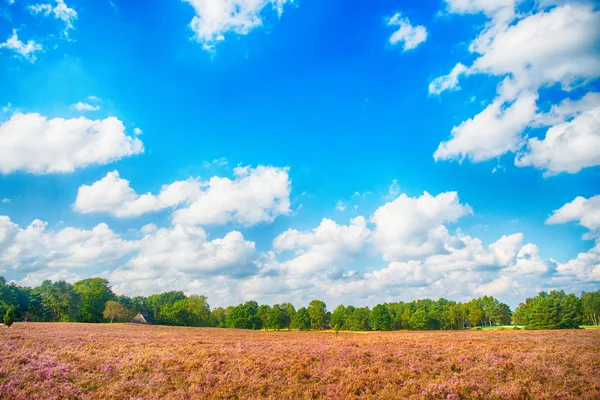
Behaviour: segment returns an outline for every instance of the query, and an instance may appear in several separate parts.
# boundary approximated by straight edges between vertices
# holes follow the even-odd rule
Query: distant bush
[[[14,313],[13,308],[14,307],[10,306],[7,311],[3,319],[4,324],[8,327],[10,327],[14,322]]]

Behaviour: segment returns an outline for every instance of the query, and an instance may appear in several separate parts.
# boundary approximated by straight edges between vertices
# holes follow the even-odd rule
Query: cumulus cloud
[[[569,222],[578,222],[578,224],[590,230],[590,235],[587,235],[587,237],[596,233],[600,230],[600,195],[598,195],[589,198],[589,199],[579,196],[569,203],[554,211],[550,217],[546,220],[546,224],[561,224]]]
[[[191,178],[185,181],[177,181],[168,185],[164,185],[157,196],[150,193],[139,195],[131,188],[128,180],[121,178],[118,171],[112,171],[100,180],[95,182],[91,185],[84,185],[80,186],[74,206],[74,210],[82,213],[103,212],[109,213],[119,217],[131,217],[179,205],[197,198],[201,195],[201,185],[199,181]]]
[[[572,259],[565,263],[561,263],[557,264],[556,268],[558,276],[555,279],[564,284],[564,282],[570,283],[575,280],[583,282],[588,282],[595,283],[597,289],[597,284],[600,283],[600,239],[597,239],[594,247],[587,252],[580,253],[576,258]],[[568,280],[561,280],[561,278],[568,278]]]
[[[536,113],[536,95],[529,93],[522,93],[515,101],[508,103],[500,99],[497,99],[474,117],[465,121],[452,129],[451,139],[440,144],[434,155],[435,161],[457,158],[461,160],[468,158],[475,162],[491,159],[499,156],[509,151],[515,151],[522,146],[521,134]]]
[[[571,121],[557,124],[548,129],[544,139],[530,138],[525,149],[515,157],[515,166],[532,166],[546,171],[545,175],[553,175],[563,172],[576,173],[585,168],[600,165],[600,106],[579,115]]]
[[[148,231],[144,237],[137,242],[138,253],[128,261],[126,265],[110,272],[107,276],[116,291],[120,293],[137,294],[141,293],[146,295],[167,290],[182,290],[213,295],[220,292],[228,285],[237,287],[239,278],[251,276],[256,270],[255,262],[255,242],[246,241],[240,232],[233,231],[220,238],[209,240],[206,232],[202,228],[176,225],[170,228],[165,228]],[[228,299],[238,297],[236,293],[227,291]]]
[[[123,123],[115,117],[109,117],[102,120],[93,120],[82,117],[69,119],[57,118],[50,119],[37,113],[18,113],[12,115],[10,119],[0,124],[0,172],[6,174],[21,170],[35,174],[62,173],[72,172],[76,169],[95,164],[107,164],[127,156],[138,154],[144,151],[143,144],[139,139],[126,135]]]
[[[427,31],[425,27],[420,25],[413,27],[408,18],[403,17],[401,13],[397,13],[387,21],[387,25],[393,27],[399,27],[396,31],[392,33],[389,39],[390,44],[395,45],[399,43],[403,43],[403,51],[414,49],[422,43],[426,41],[427,35]]]
[[[159,229],[155,226],[141,231],[142,239],[127,239],[111,230],[106,224],[101,223],[89,230],[68,227],[58,230],[51,230],[45,221],[36,220],[23,229],[6,216],[0,216],[0,273],[10,272],[24,276],[20,282],[35,286],[45,279],[77,279],[88,276],[91,270],[106,271],[103,275],[107,277],[117,286],[124,290],[131,290],[134,285],[148,281],[165,282],[170,276],[179,278],[180,289],[187,287],[188,283],[203,277],[228,276],[236,279],[255,274],[255,242],[246,241],[240,232],[233,231],[220,238],[209,240],[207,233],[202,228],[178,226]],[[150,285],[155,289],[161,286]]]
[[[12,36],[8,38],[4,43],[0,43],[0,49],[4,48],[13,51],[31,63],[35,62],[36,58],[36,53],[43,52],[43,46],[35,41],[30,39],[27,43],[22,42],[18,37],[16,28],[12,30]]]
[[[184,0],[194,8],[195,14],[190,24],[190,28],[194,31],[196,40],[207,50],[213,50],[216,43],[223,41],[227,33],[234,33],[240,35],[245,35],[263,24],[263,19],[270,13],[274,13],[280,18],[286,5],[293,3],[293,0],[225,0],[221,1],[205,0]]]
[[[291,181],[289,177],[287,168],[279,168],[264,166],[253,168],[247,166],[234,168],[235,179],[223,178],[215,176],[208,181],[201,184],[202,189],[197,198],[192,201],[189,207],[176,210],[173,215],[174,224],[201,225],[222,224],[230,222],[246,226],[250,226],[265,222],[273,222],[278,216],[290,214],[290,203]]]
[[[83,230],[70,227],[56,231],[48,230],[46,221],[34,220],[26,229],[19,226],[6,216],[0,216],[0,264],[13,270],[32,272],[45,269],[54,271],[63,268],[71,269],[75,268],[84,269],[93,266],[104,266],[116,261],[134,250],[136,245],[128,241],[122,239],[105,224],[101,223],[90,230]]]
[[[371,220],[376,225],[373,234],[373,242],[376,248],[383,254],[383,258],[387,261],[396,261],[422,257],[441,251],[444,247],[444,243],[449,237],[448,230],[441,224],[455,222],[461,217],[472,213],[471,207],[461,204],[457,192],[448,192],[433,196],[426,192],[419,197],[412,198],[403,193],[394,200],[380,207],[375,211]]]
[[[315,229],[304,231],[289,229],[275,238],[272,245],[273,251],[257,254],[255,242],[247,240],[238,230],[213,239],[200,227],[176,224],[168,228],[160,228],[153,224],[145,225],[129,239],[115,233],[103,223],[87,231],[70,227],[58,230],[48,229],[47,224],[37,220],[24,229],[5,217],[0,217],[0,266],[13,275],[18,274],[21,283],[36,285],[46,278],[76,280],[102,271],[118,293],[147,295],[168,290],[181,290],[208,295],[212,305],[223,305],[254,299],[263,302],[291,301],[304,304],[314,298],[321,298],[331,306],[344,302],[373,305],[379,302],[444,297],[460,301],[483,294],[493,294],[512,304],[539,291],[559,287],[568,290],[588,290],[600,280],[600,244],[564,264],[540,258],[538,245],[524,242],[523,233],[508,234],[487,245],[478,238],[463,234],[460,230],[451,235],[444,224],[455,222],[472,210],[460,202],[456,193],[449,192],[433,196],[426,193],[413,199],[404,194],[377,209],[371,220],[374,228],[370,229],[368,220],[360,215],[344,225],[325,218]],[[593,198],[574,201],[575,206],[555,211],[555,223],[579,220],[591,229],[599,224],[585,218]],[[368,256],[368,263],[355,270],[352,264]],[[388,263],[382,267],[378,266],[381,261],[373,250],[381,252]],[[387,226],[380,223],[383,219],[391,221]]]
[[[560,84],[566,96],[573,87],[584,86],[600,76],[600,49],[597,45],[600,40],[600,12],[585,4],[562,4],[545,11],[539,3],[530,14],[516,14],[514,1],[460,0],[447,0],[448,11],[456,13],[483,13],[490,19],[468,49],[478,55],[470,66],[462,68],[457,65],[450,74],[437,78],[430,83],[429,92],[435,95],[457,87],[460,75],[482,74],[506,78],[498,87],[495,100],[479,114],[452,129],[452,138],[440,144],[435,154],[436,160],[461,159],[467,157],[475,162],[485,161],[510,152],[517,152],[523,145],[528,144],[517,156],[515,162],[517,166],[531,166],[546,170],[548,175],[564,172],[574,173],[586,167],[598,164],[598,159],[588,152],[588,144],[596,145],[596,116],[591,108],[598,103],[595,95],[585,96],[580,102],[568,99],[559,105],[554,105],[549,113],[536,113],[540,88]],[[536,138],[523,141],[523,133],[528,127],[551,126],[544,141]],[[568,150],[562,154],[557,150],[564,147]],[[572,114],[581,114],[571,121]]]
[[[345,263],[352,261],[357,257],[370,234],[365,217],[360,216],[350,220],[350,225],[340,225],[329,219],[323,219],[318,227],[309,232],[302,232],[291,229],[279,235],[273,242],[273,247],[276,252],[294,251],[295,257],[282,264],[282,268],[293,274],[300,275],[310,275],[321,272],[334,272]]]
[[[64,0],[55,0],[55,5],[49,4],[37,4],[28,6],[29,11],[33,14],[41,14],[45,16],[51,16],[64,22],[65,25],[64,32],[65,37],[68,37],[68,31],[74,29],[73,22],[75,20],[78,18],[77,12],[73,9],[69,7],[65,4]]]
[[[235,180],[215,176],[207,181],[202,181],[198,178],[190,178],[184,181],[178,181],[163,186],[157,195],[150,193],[140,195],[132,189],[128,180],[121,178],[118,171],[109,172],[106,176],[90,185],[80,185],[73,210],[83,213],[104,212],[119,217],[132,217],[169,208],[188,205],[175,211],[173,215],[173,224],[190,225],[202,225],[223,224],[231,222],[246,226],[250,226],[263,222],[272,222],[277,216],[289,214],[291,185],[286,168],[258,166],[257,168],[241,167],[234,170]]]
[[[252,263],[255,251],[255,246],[254,242],[245,241],[243,236],[240,232],[234,231],[228,233],[222,238],[209,241],[206,232],[201,228],[176,225],[170,228],[159,229],[146,235],[139,243],[140,252],[127,263],[133,268],[148,271],[158,269],[170,268],[193,275],[205,276],[229,272],[236,275],[246,275],[255,267]]]

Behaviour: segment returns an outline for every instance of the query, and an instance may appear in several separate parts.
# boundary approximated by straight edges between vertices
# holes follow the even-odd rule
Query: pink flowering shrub
[[[470,399],[599,399],[600,394],[600,331],[464,331],[351,333],[341,332],[338,337],[332,332],[276,332],[107,324],[102,325],[17,323],[12,329],[0,330],[0,399],[208,399],[212,398],[329,399],[365,398]]]

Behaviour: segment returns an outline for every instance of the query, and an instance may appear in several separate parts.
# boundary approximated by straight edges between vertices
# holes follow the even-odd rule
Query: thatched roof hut
[[[140,312],[133,318],[132,323],[143,324],[154,324],[155,322],[150,313],[144,312]]]

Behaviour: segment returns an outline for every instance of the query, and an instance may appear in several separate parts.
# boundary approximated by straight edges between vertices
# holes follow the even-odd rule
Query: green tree
[[[106,302],[105,308],[103,312],[103,318],[110,320],[110,324],[116,319],[118,320],[124,318],[128,315],[127,309],[119,302],[110,300]]]
[[[192,295],[184,299],[176,301],[175,303],[165,305],[161,310],[159,315],[162,323],[169,325],[190,326],[201,327],[210,326],[210,309],[205,296]]]
[[[338,329],[348,329],[347,318],[347,311],[345,305],[338,305],[334,310],[330,318],[330,322],[333,327],[338,327]]]
[[[288,316],[287,322],[288,321],[286,328],[290,330],[292,326],[292,322],[295,316],[296,312],[296,310],[293,304],[289,303],[283,303],[279,306],[281,306],[282,310],[284,310]]]
[[[258,317],[261,321],[261,327],[266,331],[267,331],[269,326],[268,321],[269,311],[270,313],[271,307],[268,305],[260,305],[257,311],[257,315]]]
[[[589,325],[600,325],[600,290],[595,291],[587,293],[583,292],[581,296],[583,313],[584,313],[585,323]]]
[[[206,327],[210,326],[210,317],[211,313],[209,304],[208,304],[206,296],[200,295],[191,295],[186,298],[187,307],[192,315],[194,326],[199,326]]]
[[[326,305],[323,301],[317,300],[312,300],[309,304],[307,311],[308,311],[310,318],[310,322],[311,328],[317,330],[321,330],[325,329],[326,324],[327,320],[327,312]]]
[[[311,321],[310,316],[308,311],[305,307],[301,307],[303,308],[298,309],[295,316],[293,323],[293,327],[302,331],[306,330],[310,330],[311,326]]]
[[[582,323],[582,306],[581,299],[573,294],[565,295],[563,291],[559,303],[559,320],[558,325],[560,329],[577,329]]]
[[[413,330],[424,330],[428,328],[429,323],[429,319],[428,314],[425,309],[421,308],[411,315],[410,319],[408,322],[408,326]]]
[[[287,327],[290,325],[290,318],[285,309],[280,304],[276,304],[269,310],[268,315],[268,324],[270,329],[273,329],[278,331]]]
[[[525,304],[521,303],[515,312],[515,320],[525,324],[525,329],[569,329],[578,328],[582,321],[582,305],[581,300],[573,294],[566,295],[563,291],[552,291],[549,293],[541,292],[534,298],[527,299]]]
[[[211,326],[215,327],[224,328],[226,327],[226,321],[227,315],[226,310],[220,307],[212,310],[211,315]]]
[[[257,330],[262,328],[263,323],[257,314],[259,306],[255,301],[250,301],[231,308],[230,312],[227,317],[227,326],[231,328],[246,329],[253,329]]]
[[[494,325],[507,325],[511,323],[511,313],[510,309],[508,305],[504,303],[498,303],[491,312],[490,319]]]
[[[47,308],[51,311],[53,320],[61,322],[78,321],[81,309],[81,295],[75,291],[73,285],[64,281],[60,281],[53,283],[47,279],[38,287],[33,290],[33,295],[39,295]]]
[[[173,291],[157,294],[152,295],[145,299],[144,306],[147,310],[151,312],[155,320],[159,323],[164,323],[164,321],[161,321],[161,311],[165,306],[172,305],[178,301],[183,300],[186,298],[185,294],[181,291]]]
[[[73,290],[81,296],[81,309],[79,319],[82,322],[86,322],[95,323],[102,322],[105,305],[107,301],[112,300],[116,297],[110,288],[109,282],[105,279],[101,278],[89,278],[76,282],[73,286]]]
[[[409,307],[405,307],[405,308],[401,316],[401,329],[411,329],[410,322],[412,315],[411,310]]]
[[[15,317],[14,314],[14,307],[12,306],[10,306],[6,312],[3,319],[4,324],[8,327],[11,327],[14,322]]]
[[[369,319],[370,313],[368,307],[362,307],[360,308],[356,308],[350,313],[348,318],[349,324],[349,329],[353,331],[367,331],[371,330],[369,323]]]
[[[468,320],[471,327],[475,327],[479,324],[482,319],[483,315],[482,311],[477,304],[476,301],[471,301],[471,303],[468,310]]]
[[[392,321],[390,313],[388,308],[384,304],[380,304],[375,306],[371,312],[370,317],[370,325],[374,330],[383,331],[391,329]]]

